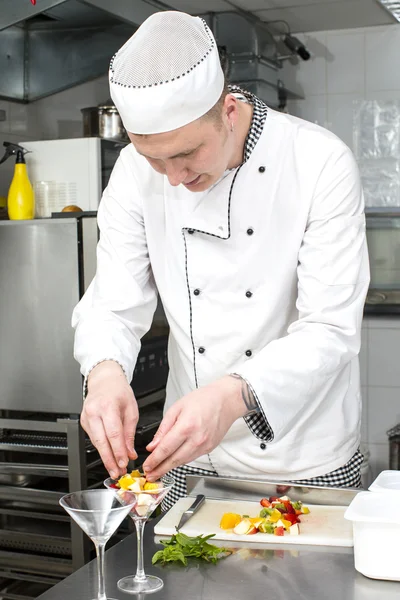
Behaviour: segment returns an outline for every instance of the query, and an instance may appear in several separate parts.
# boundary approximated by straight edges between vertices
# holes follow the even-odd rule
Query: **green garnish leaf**
[[[188,558],[194,558],[203,560],[207,562],[216,563],[220,559],[232,554],[230,550],[213,545],[207,542],[216,535],[212,534],[204,536],[191,537],[179,532],[169,539],[160,541],[165,548],[155,553],[152,559],[152,564],[159,562],[165,564],[168,562],[179,562],[186,566]]]

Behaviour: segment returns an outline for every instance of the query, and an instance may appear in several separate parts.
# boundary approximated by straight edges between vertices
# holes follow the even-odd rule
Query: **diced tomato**
[[[295,514],[295,510],[292,505],[290,501],[283,501],[283,505],[284,504],[286,508],[286,512],[289,514]]]
[[[286,512],[283,516],[283,519],[289,521],[290,521],[291,524],[295,524],[299,522],[299,521],[296,515],[287,513]]]
[[[262,506],[266,508],[270,508],[271,507],[271,503],[267,500],[269,499],[263,498],[260,502],[261,506]]]
[[[274,533],[274,535],[279,536],[284,536],[284,527],[282,526],[275,528]]]
[[[119,489],[119,485],[118,487],[117,484],[110,484],[110,487],[114,489]]]
[[[276,507],[276,511],[277,509],[281,514],[285,514],[286,508],[282,508]]]

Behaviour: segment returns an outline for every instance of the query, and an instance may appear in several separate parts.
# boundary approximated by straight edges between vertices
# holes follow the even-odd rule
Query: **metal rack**
[[[89,539],[77,525],[73,523],[59,505],[59,499],[66,493],[84,489],[94,489],[103,485],[103,481],[107,474],[98,453],[80,426],[79,416],[15,413],[0,411],[0,599],[5,600],[28,600],[35,598],[53,585],[85,564],[92,556],[92,545]],[[138,425],[136,439],[139,452],[138,464],[144,459],[145,447],[161,419],[165,391],[161,390],[137,400],[142,414]],[[111,539],[110,543],[120,540],[132,530],[130,520],[126,520],[116,536]]]

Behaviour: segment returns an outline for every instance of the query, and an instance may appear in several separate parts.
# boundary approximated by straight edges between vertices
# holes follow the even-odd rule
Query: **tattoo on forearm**
[[[259,411],[259,407],[257,402],[250,388],[246,382],[243,378],[236,374],[231,374],[231,376],[237,379],[241,379],[241,392],[242,398],[247,410],[246,415]]]

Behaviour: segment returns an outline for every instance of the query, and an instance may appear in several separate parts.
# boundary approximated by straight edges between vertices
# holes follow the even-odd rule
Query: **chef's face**
[[[236,122],[238,114],[237,101],[232,95],[228,94],[223,102],[209,114],[181,128],[165,133],[146,135],[127,134],[138,153],[144,156],[154,170],[168,177],[169,183],[173,186],[184,185],[189,191],[196,192],[204,191],[217,182],[227,168],[231,168],[236,146],[232,126]]]

